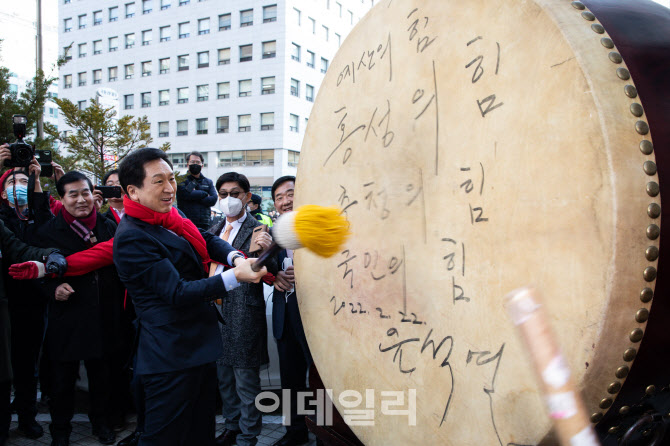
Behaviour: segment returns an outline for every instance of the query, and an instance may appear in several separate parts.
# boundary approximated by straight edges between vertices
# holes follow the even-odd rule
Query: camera
[[[4,162],[4,167],[28,167],[30,164],[34,155],[34,147],[24,142],[24,138],[26,134],[27,117],[23,115],[12,115],[13,125],[13,130],[14,134],[17,138],[17,141],[9,146],[9,149],[12,157]]]

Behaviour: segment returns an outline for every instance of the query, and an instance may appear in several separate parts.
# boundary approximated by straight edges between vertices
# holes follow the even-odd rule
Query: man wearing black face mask
[[[189,174],[184,182],[177,186],[177,199],[179,208],[196,226],[199,230],[206,230],[210,224],[211,212],[210,208],[217,202],[217,193],[212,181],[201,174],[204,161],[203,155],[197,151],[193,151],[187,157],[187,163],[189,170]]]

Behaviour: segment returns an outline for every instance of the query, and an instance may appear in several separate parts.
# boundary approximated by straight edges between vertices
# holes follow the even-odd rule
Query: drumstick
[[[556,342],[540,301],[540,297],[534,288],[526,287],[512,291],[505,298],[505,305],[512,320],[519,330],[542,387],[546,404],[562,446],[581,445],[579,446],[596,446],[600,444],[590,423],[581,397],[574,384],[570,370]]]
[[[341,214],[341,210],[335,207],[325,207],[314,205],[303,205],[295,211],[282,214],[272,228],[273,242],[251,267],[255,271],[260,270],[268,259],[274,256],[282,249],[289,249],[293,250],[305,248],[322,257],[330,257],[339,251],[349,235],[349,224],[345,217]]]

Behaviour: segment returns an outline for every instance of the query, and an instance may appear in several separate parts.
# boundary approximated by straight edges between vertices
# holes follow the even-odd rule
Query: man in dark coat
[[[261,367],[269,362],[267,350],[267,328],[263,287],[262,283],[246,283],[228,293],[228,297],[222,301],[220,308],[225,324],[220,324],[224,352],[217,362],[217,373],[219,381],[219,389],[223,403],[222,412],[225,422],[225,429],[216,441],[216,446],[255,446],[262,427],[262,415],[255,404],[255,400],[261,389],[259,372]],[[249,252],[254,228],[261,225],[245,208],[251,197],[249,181],[245,176],[235,172],[228,172],[219,177],[216,186],[220,199],[218,206],[225,215],[225,219],[213,227],[210,232],[231,243],[233,247],[249,256],[253,255]],[[268,232],[258,234],[257,243],[264,249],[270,246],[272,240]],[[274,258],[267,267],[271,274],[278,272]]]
[[[126,213],[119,226],[114,241],[114,262],[135,306],[138,323],[138,341],[135,372],[141,380],[145,396],[145,431],[139,439],[139,446],[213,446],[215,433],[216,385],[216,361],[222,353],[222,345],[215,308],[210,302],[217,298],[227,298],[227,292],[239,286],[239,282],[258,282],[268,272],[264,267],[258,272],[251,271],[252,259],[247,259],[227,243],[210,233],[200,233],[188,219],[182,218],[173,206],[177,187],[171,164],[164,152],[158,149],[142,148],[126,156],[119,167],[119,177],[126,196],[124,200]],[[203,263],[208,263],[210,258],[236,267],[208,278]]]
[[[18,416],[18,430],[26,437],[35,439],[43,436],[43,428],[34,420],[37,413],[36,399],[37,395],[37,372],[45,325],[46,303],[38,281],[18,281],[11,278],[5,270],[5,280],[9,305],[11,328],[11,347],[13,374],[14,400],[13,404]],[[8,169],[0,178],[0,217],[5,225],[9,229],[24,243],[31,244],[38,229],[53,218],[49,205],[49,193],[42,192],[39,177],[41,169],[39,164],[34,158],[27,172],[21,168]],[[29,191],[30,174],[34,175],[34,191]]]
[[[111,387],[111,361],[119,346],[120,315],[124,294],[122,285],[113,266],[107,266],[84,275],[49,281],[45,286],[49,304],[45,349],[51,365],[51,393],[50,409],[52,421],[50,427],[54,446],[68,445],[74,408],[75,384],[78,376],[80,360],[84,360],[89,383],[89,417],[94,433],[102,444],[112,444],[116,437],[110,426],[110,395],[117,390]],[[96,244],[113,238],[116,228],[114,223],[96,212],[94,205],[93,186],[86,176],[78,172],[67,172],[56,184],[64,208],[57,217],[42,227],[36,239],[36,245],[57,248],[66,256],[82,251]]]
[[[187,156],[187,162],[189,173],[185,181],[178,185],[177,198],[179,205],[179,209],[202,231],[209,229],[211,218],[211,208],[217,201],[217,194],[212,181],[204,176],[201,172],[204,162],[204,156],[198,152],[194,151]]]
[[[301,319],[295,289],[295,280],[293,264],[293,253],[284,249],[279,252],[277,260],[280,269],[274,282],[273,303],[273,334],[277,342],[278,353],[280,362],[280,373],[282,389],[291,389],[291,414],[287,427],[287,433],[272,446],[295,446],[308,442],[308,434],[304,416],[299,416],[297,412],[297,392],[305,390],[308,369],[312,361]],[[295,183],[295,176],[284,176],[276,180],[272,187],[272,196],[276,208],[280,215],[293,210],[293,199]]]

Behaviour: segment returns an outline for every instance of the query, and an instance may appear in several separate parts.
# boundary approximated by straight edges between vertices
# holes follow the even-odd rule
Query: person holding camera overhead
[[[177,192],[177,199],[179,208],[195,225],[199,230],[204,231],[208,229],[210,225],[211,215],[211,208],[216,203],[218,199],[216,190],[212,181],[204,176],[201,172],[204,162],[204,158],[202,154],[196,151],[192,151],[187,157],[187,162],[189,173],[185,181],[178,185]]]
[[[45,350],[50,361],[51,379],[50,401],[52,446],[67,446],[72,428],[71,421],[74,411],[75,384],[78,374],[80,360],[84,360],[89,381],[90,419],[94,434],[102,444],[113,444],[116,436],[110,427],[110,395],[115,391],[110,384],[111,360],[119,349],[120,307],[119,302],[123,301],[124,291],[114,266],[110,265],[85,274],[47,282],[44,287],[49,299],[48,321],[45,342]],[[95,211],[93,187],[89,179],[81,172],[71,171],[62,176],[56,185],[63,207],[59,215],[41,228],[35,240],[36,245],[54,247],[67,256],[82,251],[114,237],[116,224]]]
[[[37,368],[44,334],[46,305],[39,284],[35,281],[17,281],[12,279],[5,270],[4,275],[8,300],[11,330],[11,356],[15,391],[14,406],[19,418],[18,430],[26,437],[35,439],[43,436],[43,429],[35,419],[37,412]],[[53,218],[49,205],[49,193],[42,191],[39,179],[42,166],[33,158],[27,170],[19,167],[7,170],[0,178],[0,217],[6,228],[13,232],[16,237],[27,244],[31,244],[39,228]],[[12,157],[7,145],[2,145],[0,149],[0,165],[4,165],[5,160]],[[34,191],[29,191],[30,174],[34,176]]]
[[[109,208],[103,215],[118,224],[123,216],[124,214],[123,193],[120,197],[114,197],[106,198],[109,204]],[[112,187],[116,186],[120,187],[120,183],[118,173],[118,169],[113,169],[105,174],[102,181],[102,186]]]

